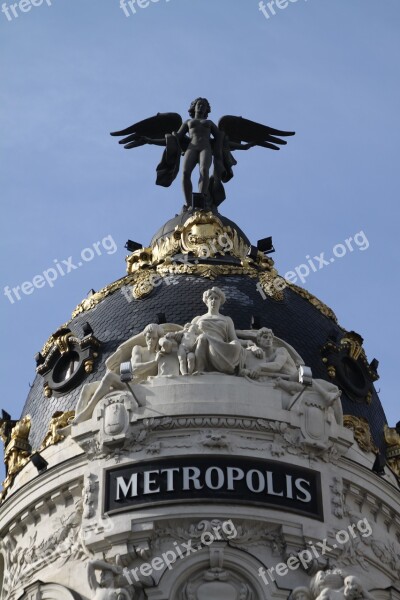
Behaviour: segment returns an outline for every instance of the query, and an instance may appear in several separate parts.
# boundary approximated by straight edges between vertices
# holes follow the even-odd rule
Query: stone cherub
[[[166,338],[169,339],[173,339],[179,344],[177,353],[180,369],[180,373],[183,375],[192,375],[195,370],[195,352],[198,338],[201,332],[197,325],[194,323],[186,323],[182,331],[167,333]]]
[[[96,593],[91,600],[132,600],[132,593],[128,591],[127,586],[121,585],[122,573],[122,568],[108,563],[101,560],[91,560],[88,564],[88,574],[89,586]],[[101,571],[100,579],[98,582],[96,575],[96,571]]]
[[[355,576],[347,576],[344,580],[344,584],[342,588],[338,589],[332,589],[328,587],[324,588],[319,595],[316,600],[374,600],[372,596],[368,592],[364,590],[363,585],[359,578]]]
[[[323,570],[319,570],[313,577],[310,583],[310,590],[312,599],[315,600],[321,593],[324,589],[328,588],[332,590],[338,590],[342,588],[344,584],[344,579],[345,575],[343,573],[340,569],[335,568],[333,569]]]
[[[217,206],[226,198],[222,182],[228,182],[233,176],[232,167],[237,163],[231,152],[237,150],[247,150],[255,145],[279,151],[279,146],[288,143],[280,138],[291,136],[295,133],[273,129],[267,126],[236,116],[223,116],[217,125],[207,117],[212,110],[207,99],[199,97],[192,102],[189,108],[189,119],[183,122],[181,116],[176,113],[161,113],[137,123],[123,130],[111,133],[114,136],[124,136],[120,142],[127,150],[146,144],[165,146],[161,163],[157,167],[157,184],[168,188],[177,176],[180,165],[180,156],[184,155],[183,174],[183,189],[187,207],[191,206],[193,189],[191,178],[194,169],[198,164],[200,175],[198,191],[207,199],[208,206]],[[214,172],[210,177],[210,169],[214,162]]]

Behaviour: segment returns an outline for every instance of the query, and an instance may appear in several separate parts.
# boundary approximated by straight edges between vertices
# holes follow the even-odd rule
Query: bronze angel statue
[[[233,178],[233,166],[237,164],[232,152],[258,146],[279,151],[279,146],[288,143],[280,137],[293,136],[294,132],[281,131],[240,117],[227,115],[220,119],[218,126],[208,118],[211,108],[207,98],[197,98],[190,104],[189,117],[184,123],[178,113],[161,113],[137,123],[123,130],[111,133],[112,136],[124,136],[119,142],[128,150],[146,144],[165,146],[161,161],[157,168],[156,184],[166,187],[170,186],[179,172],[181,155],[183,158],[183,190],[187,207],[192,205],[193,186],[191,179],[194,169],[198,164],[200,173],[198,192],[203,195],[207,207],[217,207],[226,198],[223,184]],[[210,169],[213,164],[213,173],[210,177]]]

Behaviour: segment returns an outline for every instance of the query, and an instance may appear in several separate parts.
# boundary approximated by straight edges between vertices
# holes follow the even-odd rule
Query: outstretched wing
[[[295,132],[290,132],[278,130],[241,117],[228,115],[221,118],[218,125],[219,129],[224,132],[228,137],[230,142],[236,144],[240,144],[241,142],[252,143],[256,145],[275,150],[280,150],[279,145],[287,145],[286,141],[279,138],[295,135]]]
[[[182,124],[182,119],[180,115],[176,113],[158,113],[158,114],[134,124],[127,128],[120,131],[112,132],[111,136],[128,136],[118,142],[124,144],[124,148],[128,149],[140,146],[146,143],[141,137],[147,137],[155,140],[164,138],[166,134],[178,131]]]

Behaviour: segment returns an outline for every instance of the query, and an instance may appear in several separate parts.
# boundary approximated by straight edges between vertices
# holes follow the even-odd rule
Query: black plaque
[[[195,456],[159,459],[132,464],[106,470],[104,508],[106,513],[150,505],[169,504],[179,502],[198,502],[254,504],[298,513],[322,520],[323,516],[321,485],[321,477],[319,472],[280,462],[250,458],[211,456]]]

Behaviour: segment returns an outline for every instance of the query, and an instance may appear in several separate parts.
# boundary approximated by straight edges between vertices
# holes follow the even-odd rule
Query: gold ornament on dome
[[[152,247],[143,248],[134,252],[126,257],[127,269],[128,274],[134,274],[142,269],[148,268],[153,266],[153,258]]]
[[[66,353],[70,350],[70,348],[69,339],[73,336],[72,332],[69,332],[64,335],[62,335],[56,338],[55,343],[55,344],[59,350],[61,356],[62,355]]]
[[[238,234],[237,230],[229,226],[224,225],[218,217],[211,212],[196,211],[183,225],[176,227],[174,231],[160,238],[151,247],[138,249],[126,258],[128,273],[134,273],[142,269],[150,267],[156,267],[163,262],[179,254],[188,255],[194,258],[214,258],[221,255],[228,254],[242,261],[246,259],[249,249],[249,244]]]
[[[43,347],[41,351],[41,353],[45,358],[49,352],[54,345],[56,344],[57,338],[58,337],[57,332],[62,330],[67,328],[68,324],[67,322],[59,327],[56,333],[52,334],[46,342]]]
[[[199,264],[167,262],[157,268],[157,272],[162,275],[173,274],[184,274],[200,276],[213,280],[221,276],[230,276],[234,275],[256,277],[257,275],[257,271],[249,266],[212,264]]]
[[[260,283],[262,289],[266,295],[277,301],[281,301],[284,300],[284,290],[287,286],[286,282],[283,278],[279,276],[277,271],[275,269],[271,269],[260,273],[259,278]]]
[[[155,270],[149,269],[144,269],[144,270],[137,272],[132,289],[132,294],[133,298],[138,299],[145,297],[151,293],[156,286],[157,280],[157,275]]]
[[[387,462],[390,468],[391,468],[398,478],[400,478],[400,436],[396,429],[397,428],[390,428],[385,423],[384,429],[384,433],[385,441],[387,446],[386,453]]]
[[[54,413],[50,422],[48,431],[40,447],[39,452],[50,446],[58,443],[65,439],[65,435],[60,431],[71,423],[75,416],[75,411],[71,411],[63,412],[59,411]]]
[[[362,417],[358,417],[351,415],[344,415],[344,421],[343,423],[345,427],[352,430],[356,441],[361,450],[365,452],[370,452],[377,453],[378,449],[375,444],[373,440],[371,432],[369,423],[366,419]]]
[[[31,454],[31,447],[28,440],[31,427],[31,417],[27,415],[16,423],[11,432],[10,439],[5,448],[5,456],[4,461],[6,465],[6,478],[3,483],[3,491],[0,497],[0,500],[4,498],[7,491],[14,481],[16,476],[28,462]]]
[[[228,253],[232,256],[244,260],[248,254],[249,246],[244,239],[239,236],[237,230],[228,226],[224,226],[221,220],[211,212],[202,212],[198,211],[186,221],[182,228],[175,231],[175,236],[180,235],[179,243],[182,251],[187,254],[191,253],[195,256],[201,258],[207,258]]]
[[[84,299],[75,309],[72,314],[72,319],[82,313],[92,309],[103,300],[110,295],[124,286],[130,284],[134,279],[132,275],[128,275],[106,286],[97,292],[96,292],[89,297]]]

